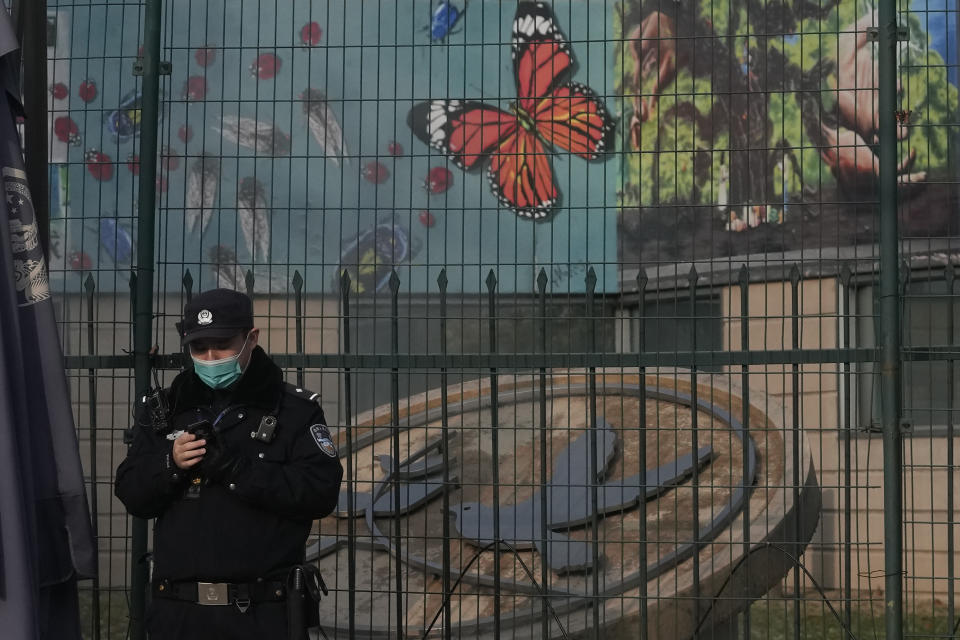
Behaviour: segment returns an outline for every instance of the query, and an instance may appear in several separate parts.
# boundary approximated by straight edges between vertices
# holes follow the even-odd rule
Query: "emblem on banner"
[[[34,209],[28,186],[25,172],[13,167],[3,167],[2,171],[13,258],[13,273],[18,306],[22,307],[34,304],[50,297],[49,280],[42,248],[40,244]]]

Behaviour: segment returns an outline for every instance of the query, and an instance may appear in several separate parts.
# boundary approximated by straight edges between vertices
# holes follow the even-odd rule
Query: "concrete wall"
[[[844,407],[838,366],[829,364],[801,365],[799,379],[799,424],[807,438],[822,489],[823,507],[820,525],[805,555],[805,564],[825,589],[841,589],[844,583],[844,553],[848,544],[852,554],[851,569],[853,589],[863,591],[876,591],[884,588],[883,489],[882,444],[879,434],[868,434],[855,430],[849,441],[851,490],[849,506],[845,499],[845,449],[849,432],[840,415]],[[907,552],[904,561],[908,592],[925,597],[945,594],[948,586],[947,563],[947,486],[951,475],[955,490],[960,496],[960,474],[950,473],[946,466],[947,438],[914,436],[904,440],[904,542]],[[750,284],[748,292],[749,349],[790,349],[793,344],[790,282]],[[838,285],[836,279],[804,280],[799,287],[799,348],[832,348],[842,345]],[[794,397],[790,366],[750,367],[750,387],[778,399],[790,412]],[[741,294],[738,286],[723,290],[724,348],[743,349],[741,339]],[[845,516],[849,512],[852,535],[848,541],[844,536]],[[960,527],[954,527],[954,537],[960,550]],[[852,375],[852,393],[857,392],[857,375]],[[791,589],[792,578],[784,582]],[[784,423],[792,424],[792,414]]]

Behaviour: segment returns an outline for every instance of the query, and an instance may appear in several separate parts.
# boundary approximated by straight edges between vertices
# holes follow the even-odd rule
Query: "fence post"
[[[638,526],[639,548],[639,603],[640,611],[638,635],[639,640],[649,640],[648,597],[648,564],[647,501],[645,497],[648,487],[646,482],[647,466],[647,448],[646,444],[647,430],[646,410],[647,406],[646,381],[646,367],[641,364],[638,368],[639,387],[638,406],[639,427],[638,450],[640,488],[642,499],[638,500],[639,512]],[[648,279],[645,268],[641,264],[637,278],[638,306],[637,356],[644,355],[646,339],[646,298]]]
[[[397,640],[403,640],[405,635],[404,624],[404,598],[402,569],[403,563],[401,524],[402,502],[400,480],[400,426],[399,369],[397,365],[392,365],[390,381],[392,448],[393,460],[391,464],[390,474],[393,492],[393,542],[395,549],[395,602],[397,619],[396,636]],[[391,355],[396,358],[399,353],[399,321],[398,296],[400,280],[396,270],[392,270],[389,283],[391,306]]]
[[[947,574],[948,578],[947,609],[947,623],[954,626],[956,617],[955,608],[955,548],[955,499],[954,474],[956,466],[955,459],[955,450],[954,397],[952,391],[948,394],[947,429],[947,512],[948,516],[947,537]],[[947,328],[948,344],[953,344],[955,328],[955,306],[953,300],[955,276],[955,268],[952,263],[947,265],[945,276],[948,300]],[[950,390],[954,389],[955,379],[955,359],[947,359],[946,388]]]
[[[300,355],[304,354],[304,328],[303,289],[304,281],[299,270],[295,270],[292,280],[292,284],[295,294],[295,343],[296,353]],[[304,387],[304,367],[300,366],[297,369],[296,377],[298,387]]]
[[[897,46],[898,32],[895,0],[879,0],[878,5],[879,177],[880,275],[879,300],[880,332],[881,422],[883,435],[884,503],[885,599],[886,636],[888,640],[898,640],[903,637],[902,512],[901,389],[900,350],[900,315],[897,200],[897,147],[895,115],[897,95]]]
[[[544,491],[547,486],[548,447],[547,400],[547,367],[540,367],[539,375],[538,401],[540,434],[540,475],[539,480],[540,490]],[[538,341],[540,354],[548,354],[546,298],[546,288],[549,280],[544,268],[541,268],[537,278],[538,312]],[[541,636],[547,639],[550,635],[550,621],[548,615],[549,572],[547,562],[541,560],[541,584],[544,594],[541,600]],[[540,543],[542,549],[548,549],[547,542],[549,516],[548,511],[548,501],[544,498],[540,503]]]
[[[852,523],[853,512],[852,505],[853,470],[852,465],[852,441],[855,428],[852,405],[851,363],[847,361],[842,364],[842,384],[843,400],[842,411],[844,428],[843,457],[843,582],[844,622],[847,629],[852,629],[852,554],[853,550]],[[842,328],[843,340],[841,345],[845,350],[851,347],[851,330],[852,302],[851,284],[852,272],[848,264],[843,264],[839,277],[842,294],[840,299],[842,303]]]
[[[803,547],[801,543],[801,519],[799,509],[800,500],[801,464],[800,447],[801,439],[801,404],[802,400],[800,370],[800,365],[795,362],[791,367],[791,376],[790,380],[792,412],[791,428],[793,441],[792,454],[792,499],[798,514],[793,520],[793,538],[795,545],[790,550],[799,565]],[[800,350],[801,322],[800,295],[799,290],[801,279],[801,271],[795,263],[790,270],[791,312],[791,347],[796,352]],[[799,603],[801,595],[801,586],[800,567],[796,565],[793,569],[793,639],[800,640],[802,632],[802,612]]]
[[[588,367],[589,411],[587,426],[589,433],[589,483],[591,512],[591,552],[593,569],[591,573],[591,602],[592,624],[591,637],[597,640],[600,636],[600,570],[599,527],[598,505],[599,499],[597,486],[599,474],[597,459],[599,445],[597,433],[598,425],[597,394],[596,367]],[[589,266],[585,279],[586,295],[586,313],[589,324],[588,333],[591,353],[597,353],[595,301],[595,291],[597,279],[594,268]]]
[[[189,269],[186,269],[183,276],[182,281],[183,289],[186,303],[189,303],[192,299],[193,291],[192,293],[193,283],[193,279]]]
[[[491,368],[489,373],[490,381],[491,454],[494,519],[494,544],[493,548],[494,558],[494,639],[501,639],[501,569],[499,560],[501,533],[500,527],[499,458],[498,376],[496,368]],[[488,308],[489,352],[493,355],[497,355],[497,309],[496,292],[498,280],[492,268],[485,281],[488,292]]]
[[[352,390],[351,371],[349,367],[344,367],[343,371],[344,407],[342,415],[344,416],[343,429],[345,433],[347,453],[345,457],[346,465],[347,512],[351,515],[347,520],[348,574],[348,636],[351,640],[355,639],[356,615],[356,524],[353,516],[355,508],[355,494],[354,449],[352,419]],[[351,353],[350,319],[351,315],[350,300],[351,279],[347,270],[343,270],[340,279],[342,311],[342,351],[345,355]]]
[[[94,540],[99,558],[98,505],[98,468],[97,447],[98,443],[97,398],[97,388],[96,369],[92,367],[87,370],[88,380],[90,432],[89,465],[91,479],[89,496]],[[84,288],[87,294],[87,351],[89,355],[96,355],[95,295],[96,283],[89,272],[84,282]],[[93,623],[92,636],[93,640],[101,640],[101,622],[100,603],[101,587],[99,575],[95,574],[92,579],[92,613]]]
[[[745,364],[741,366],[741,387],[743,438],[744,453],[742,464],[745,498],[742,514],[742,536],[743,570],[745,575],[749,575],[749,560],[751,548],[750,523],[750,493],[751,487],[748,483],[750,476],[750,460],[746,453],[750,436],[750,396],[749,392],[750,376],[749,365]],[[738,284],[740,295],[740,349],[744,352],[749,351],[750,347],[749,314],[750,316],[749,297],[750,273],[746,264],[742,264],[738,274]],[[743,596],[746,603],[742,616],[742,636],[744,640],[751,640],[750,584],[745,579]]]
[[[701,617],[701,585],[700,542],[700,511],[699,500],[700,482],[699,477],[700,465],[695,462],[692,469],[690,486],[692,490],[692,542],[693,546],[692,567],[692,594],[694,615],[692,619],[699,622],[692,638],[700,638],[699,630]],[[699,450],[698,393],[698,367],[694,364],[690,368],[691,439],[691,447],[695,459]],[[692,264],[687,276],[689,292],[689,314],[692,322],[691,335],[691,352],[697,353],[697,317],[696,300],[699,275],[694,264]]]
[[[148,356],[152,340],[152,300],[153,294],[157,151],[159,120],[159,82],[162,16],[162,0],[146,0],[145,7],[143,49],[142,123],[140,135],[140,156],[141,168],[139,178],[136,284],[134,299],[135,313],[133,327],[134,339],[135,391],[138,395],[150,386],[150,361]],[[132,543],[130,619],[130,637],[134,640],[145,640],[144,612],[148,573],[145,557],[147,550],[147,520],[134,518],[132,524]]]
[[[446,640],[452,640],[452,626],[450,534],[450,492],[453,487],[450,476],[450,457],[448,383],[447,368],[443,366],[440,370],[441,382],[441,415],[443,470],[443,481],[442,512],[444,516],[442,522],[443,547],[442,552],[442,583],[444,628],[442,637]],[[444,358],[448,355],[447,332],[447,291],[448,281],[445,269],[441,269],[437,279],[439,291],[440,317],[440,331],[441,353]]]

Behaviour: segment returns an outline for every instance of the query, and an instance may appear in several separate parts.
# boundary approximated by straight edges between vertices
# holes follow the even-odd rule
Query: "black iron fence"
[[[101,576],[82,591],[88,637],[142,639],[150,523],[129,518],[111,494],[133,397],[158,377],[165,384],[186,364],[172,324],[194,292],[224,285],[252,295],[264,345],[292,382],[320,393],[347,471],[336,513],[317,523],[307,549],[333,589],[320,606],[329,637],[699,637],[703,638],[952,637],[956,634],[956,432],[958,140],[957,9],[931,0],[891,3],[559,0],[547,3],[433,0],[304,3],[78,2],[47,3],[51,288],[55,292],[101,557]],[[497,121],[495,135],[471,127]]]
[[[873,310],[853,307],[859,291],[874,284],[867,265],[844,262],[831,279],[821,271],[808,280],[793,266],[786,284],[779,281],[781,313],[757,312],[754,291],[769,299],[771,284],[752,282],[748,266],[704,278],[691,268],[686,288],[657,293],[643,269],[633,294],[613,298],[595,293],[593,269],[587,269],[585,296],[549,296],[547,272],[541,271],[534,296],[502,295],[490,270],[485,298],[450,296],[443,270],[434,295],[418,299],[402,296],[395,272],[385,301],[358,303],[348,274],[343,275],[339,302],[306,295],[298,272],[289,296],[257,295],[252,272],[245,282],[258,307],[291,309],[281,328],[265,329],[266,345],[293,382],[321,391],[346,470],[338,511],[320,523],[307,552],[323,569],[333,592],[322,604],[325,631],[339,636],[550,637],[619,633],[628,636],[772,637],[870,633],[882,620],[884,543],[874,526],[884,469],[876,460],[877,347],[852,327],[877,320]],[[87,352],[66,358],[79,384],[78,423],[84,438],[105,573],[92,587],[91,636],[113,637],[102,630],[126,621],[126,598],[141,588],[126,581],[131,561],[126,517],[109,496],[130,400],[132,354],[98,355],[98,335],[115,331],[115,321],[98,328],[97,314],[113,306],[116,296],[99,294],[90,275],[81,302],[87,321],[80,329]],[[930,387],[930,379],[950,374],[956,354],[950,340],[920,342],[918,331],[903,352],[908,382],[906,408],[927,418],[903,426],[914,481],[902,517],[914,540],[936,539],[938,518],[952,510],[953,396]],[[916,587],[905,629],[947,634],[954,603],[950,555],[954,546],[919,543],[906,559],[905,585]],[[929,267],[920,287],[904,277],[900,292],[906,319],[921,315],[952,335],[955,301],[935,282],[954,283],[954,266]],[[177,344],[169,329],[179,305],[193,296],[192,276],[186,272],[181,293],[156,320],[161,343]],[[339,351],[311,353],[311,324],[332,322]],[[186,361],[167,347],[152,360],[165,380]],[[936,441],[945,442],[947,486],[921,470],[937,468]],[[930,482],[931,500],[916,503],[923,482]],[[384,333],[390,346],[362,344]],[[293,352],[275,352],[272,344],[292,344]],[[947,607],[924,610],[940,598]],[[943,521],[949,541],[954,523]],[[702,303],[719,295],[719,307]]]

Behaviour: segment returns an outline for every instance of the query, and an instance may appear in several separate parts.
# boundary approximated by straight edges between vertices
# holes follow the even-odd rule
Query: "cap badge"
[[[204,309],[198,313],[197,320],[199,325],[210,325],[213,321],[213,314],[208,310]]]

